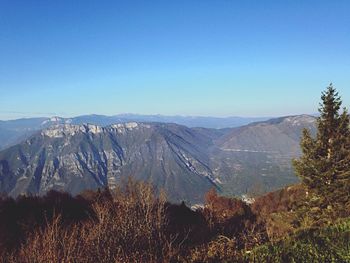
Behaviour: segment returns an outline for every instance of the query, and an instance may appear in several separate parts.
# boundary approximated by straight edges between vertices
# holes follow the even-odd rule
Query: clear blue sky
[[[227,116],[231,115],[250,116],[273,116],[316,112],[321,91],[332,81],[343,97],[345,106],[350,106],[350,0],[325,1],[287,0],[282,1],[242,0],[188,0],[100,1],[0,0],[0,119],[48,115],[69,116],[94,113],[111,115],[119,113],[164,114]]]

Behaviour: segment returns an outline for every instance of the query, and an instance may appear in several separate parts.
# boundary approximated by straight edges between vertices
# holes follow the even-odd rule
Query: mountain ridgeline
[[[111,116],[99,115],[93,114],[91,115],[84,115],[71,118],[54,117],[48,118],[26,118],[14,120],[0,121],[0,150],[16,144],[20,142],[25,138],[33,134],[37,131],[54,125],[63,124],[70,124],[81,125],[87,123],[89,123],[101,126],[106,126],[119,123],[138,122],[146,122],[175,123],[189,127],[193,127],[216,128],[214,129],[233,127],[237,127],[258,121],[266,120],[269,118],[263,117],[211,117],[189,116],[175,116],[153,115],[122,114]]]
[[[89,124],[55,124],[35,133],[21,143],[0,152],[0,191],[15,196],[22,194],[43,194],[52,189],[77,194],[84,190],[106,187],[112,188],[121,181],[129,177],[150,182],[160,189],[164,189],[170,200],[176,201],[185,200],[193,203],[202,202],[204,193],[213,187],[225,194],[243,195],[253,191],[269,191],[297,181],[290,164],[291,159],[300,155],[299,142],[303,127],[315,131],[315,117],[302,115],[254,123],[235,128],[225,129],[191,128],[177,124],[138,122],[121,123],[104,126]]]

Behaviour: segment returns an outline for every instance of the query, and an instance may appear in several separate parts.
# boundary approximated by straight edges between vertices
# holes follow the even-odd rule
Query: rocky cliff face
[[[126,123],[113,125],[104,128],[96,125],[60,125],[51,127],[36,134],[24,142],[5,151],[0,154],[0,190],[15,195],[26,193],[40,194],[52,189],[69,191],[74,194],[78,193],[85,189],[93,189],[107,186],[111,188],[123,178],[130,176],[139,179],[150,181],[160,188],[164,188],[172,199],[181,199],[198,200],[202,198],[201,194],[215,185],[212,173],[208,165],[209,159],[204,149],[211,145],[210,139],[183,126],[167,124]]]

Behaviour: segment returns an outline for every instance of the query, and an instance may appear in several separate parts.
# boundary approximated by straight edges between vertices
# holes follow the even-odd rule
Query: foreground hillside
[[[297,181],[291,166],[291,159],[300,155],[299,139],[304,127],[315,129],[315,117],[301,115],[252,124],[238,128],[221,130],[198,128],[190,128],[175,124],[153,123],[132,123],[116,124],[104,127],[89,124],[79,125],[67,124],[52,126],[35,134],[20,144],[0,152],[0,191],[15,196],[22,194],[44,194],[50,190],[66,191],[73,194],[77,194],[86,189],[94,189],[106,187],[112,188],[123,179],[131,176],[135,179],[150,182],[158,188],[166,191],[170,200],[175,201],[187,200],[193,203],[202,203],[204,194],[213,187],[225,195],[240,196],[250,194],[258,189],[260,193],[274,190]]]
[[[239,200],[218,196],[213,189],[207,193],[205,206],[194,211],[184,204],[176,205],[167,202],[163,194],[157,197],[151,185],[138,182],[128,181],[111,191],[86,192],[76,198],[64,193],[52,192],[43,197],[22,197],[15,200],[7,198],[0,199],[0,262],[144,262],[350,262],[350,209],[337,210],[332,216],[322,216],[323,224],[308,217],[312,209],[305,211],[298,207],[304,202],[308,202],[305,188],[300,184],[257,198],[253,204],[249,205]]]

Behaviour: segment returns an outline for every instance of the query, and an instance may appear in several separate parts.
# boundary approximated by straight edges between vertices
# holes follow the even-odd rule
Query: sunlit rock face
[[[213,176],[208,164],[209,158],[204,152],[211,143],[210,139],[186,127],[173,124],[151,124],[131,122],[103,127],[88,124],[84,125],[78,125],[64,124],[52,126],[36,134],[20,144],[0,153],[0,165],[1,191],[7,192],[14,196],[27,193],[42,194],[52,189],[66,191],[76,194],[86,189],[93,189],[104,187],[114,188],[122,179],[130,176],[138,179],[153,182],[159,189],[164,188],[172,200],[200,200],[205,192],[215,185]]]

